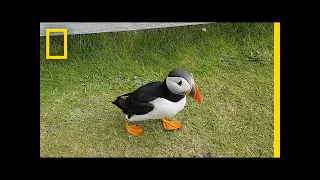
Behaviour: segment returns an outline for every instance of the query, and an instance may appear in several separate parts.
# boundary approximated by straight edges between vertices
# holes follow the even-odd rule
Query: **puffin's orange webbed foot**
[[[160,119],[162,122],[163,126],[165,130],[171,130],[180,129],[181,127],[181,122],[179,121],[168,121],[163,118],[160,118]]]
[[[128,124],[127,120],[125,123],[127,131],[132,134],[136,136],[140,136],[142,134],[143,130],[140,126],[136,125],[128,125]]]

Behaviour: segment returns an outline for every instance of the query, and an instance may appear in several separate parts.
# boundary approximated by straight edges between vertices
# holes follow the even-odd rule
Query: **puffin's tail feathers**
[[[132,93],[129,93],[122,95],[117,98],[125,96],[128,96]]]
[[[118,108],[122,109],[125,114],[127,114],[128,111],[126,106],[124,102],[125,100],[119,96],[120,97],[116,97],[118,98],[111,103],[115,104]]]

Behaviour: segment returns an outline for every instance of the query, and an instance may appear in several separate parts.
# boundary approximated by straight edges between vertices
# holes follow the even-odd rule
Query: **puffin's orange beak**
[[[189,91],[189,95],[192,97],[194,97],[192,98],[199,102],[203,101],[202,100],[202,98],[199,91],[194,82],[193,83],[190,93]]]
[[[195,94],[193,98],[197,101],[200,102],[202,101],[202,98],[200,93],[198,89],[195,84],[194,82],[193,86],[195,91]]]

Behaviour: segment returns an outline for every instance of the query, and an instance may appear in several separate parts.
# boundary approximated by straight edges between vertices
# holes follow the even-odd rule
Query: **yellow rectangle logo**
[[[67,59],[67,29],[65,28],[50,28],[46,29],[46,59]],[[63,33],[64,39],[64,54],[61,56],[50,56],[50,33],[52,33],[53,32],[58,32]]]
[[[274,25],[274,157],[276,158],[280,158],[280,22],[275,22]]]

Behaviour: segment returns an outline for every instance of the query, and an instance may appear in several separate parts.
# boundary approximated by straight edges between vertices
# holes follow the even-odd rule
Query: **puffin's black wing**
[[[127,105],[128,109],[128,112],[130,113],[127,113],[129,118],[133,115],[139,115],[146,114],[154,109],[154,105],[150,103],[142,103],[137,101],[133,101],[128,107]]]
[[[153,110],[154,106],[153,104],[149,103],[150,102],[163,95],[163,92],[161,88],[161,82],[153,82],[143,86],[132,92],[118,97],[113,103],[123,110],[123,113],[128,114],[130,119],[130,116],[135,115],[140,115],[145,114]],[[124,96],[128,96],[126,99],[120,98]]]

